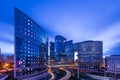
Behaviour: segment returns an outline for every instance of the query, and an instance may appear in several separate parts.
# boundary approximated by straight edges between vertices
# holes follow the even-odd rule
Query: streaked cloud
[[[1,27],[0,34],[0,41],[8,41],[12,43],[14,42],[14,26],[10,24],[6,23],[0,23],[0,29]]]
[[[0,33],[0,47],[2,51],[2,54],[5,54],[3,53],[8,54],[14,54],[14,32],[13,27],[14,29],[13,25],[12,25],[5,23],[0,23],[1,30]]]
[[[68,39],[68,40],[72,39],[75,42],[80,42],[86,40],[99,40],[103,41],[104,45],[103,43],[104,50],[103,48],[104,55],[110,54],[114,54],[110,52],[120,52],[118,49],[116,51],[116,47],[120,47],[120,46],[118,46],[120,43],[120,16],[119,18],[120,10],[120,1],[118,0],[115,1],[111,0],[99,0],[95,1],[95,0],[90,1],[86,0],[76,0],[78,1],[72,0],[56,0],[48,1],[50,0],[39,1],[41,0],[34,1],[30,1],[26,0],[24,4],[21,7],[21,3],[23,3],[23,1],[7,1],[7,3],[1,7],[0,8],[2,10],[2,18],[0,14],[0,20],[3,19],[2,23],[0,23],[0,45],[4,45],[3,46],[4,47],[1,46],[0,47],[2,47],[4,52],[7,48],[7,52],[11,52],[13,53],[12,49],[13,49],[14,36],[13,31],[13,23],[9,24],[15,19],[13,19],[14,15],[11,14],[13,14],[13,6],[15,6],[22,10],[24,12],[34,20],[47,31],[49,35],[51,40],[54,40],[54,36],[58,34],[62,35]],[[6,6],[7,5],[9,5],[9,9],[10,10],[5,10],[3,9],[8,9]],[[11,16],[12,17],[9,17],[8,12],[12,15]],[[10,50],[8,50],[8,45],[9,47]],[[7,19],[8,17],[10,18],[8,19]]]
[[[116,47],[116,44],[117,46],[119,42],[120,44],[120,37],[118,38],[116,37],[120,36],[120,30],[119,32],[120,28],[120,22],[116,22],[118,23],[115,23],[109,26],[109,28],[105,30],[98,35],[94,36],[95,37],[91,39],[96,40],[102,40],[103,42],[103,51],[105,54],[104,55],[106,55],[107,54],[108,55],[108,53],[107,52],[109,52],[109,53],[110,54],[114,54],[112,53],[110,53],[110,51],[111,50],[115,47]]]
[[[6,42],[4,42],[0,41],[0,47],[2,51],[1,51],[4,55],[4,53],[8,54],[6,53],[10,54],[13,54],[14,52],[14,44]]]

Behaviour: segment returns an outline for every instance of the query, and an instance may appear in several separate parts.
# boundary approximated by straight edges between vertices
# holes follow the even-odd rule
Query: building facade
[[[4,57],[1,53],[1,47],[0,49],[0,69],[2,69],[2,65],[4,61]]]
[[[54,42],[50,42],[50,60],[55,60],[55,53],[54,49],[55,45]]]
[[[120,55],[112,55],[110,56],[105,58],[106,64],[106,70],[109,72],[116,73],[114,72],[120,73]]]
[[[73,40],[71,40],[66,42],[65,43],[65,53],[67,56],[67,63],[71,64],[74,63],[74,53]]]
[[[100,67],[102,64],[103,49],[103,45],[102,41],[83,41],[85,42],[75,43],[74,46],[74,51],[77,51],[78,53],[78,63],[80,68],[84,70],[89,70],[89,71],[93,70],[97,71],[96,70],[100,69]]]
[[[1,47],[0,49],[0,56],[1,54]]]
[[[66,56],[64,55],[65,53],[65,46],[66,38],[62,37],[64,36],[58,35],[56,36],[55,37],[55,49],[56,57],[56,61],[60,62],[60,61],[64,59],[62,58]]]
[[[15,27],[15,57],[14,61],[15,65],[14,73],[14,77],[21,79],[31,78],[36,75],[42,75],[44,73],[48,74],[46,72],[46,67],[45,65],[47,61],[48,49],[48,38],[45,31],[34,21],[31,18],[21,11],[19,9],[15,8],[15,25],[14,23]],[[43,77],[45,76],[41,76],[41,78]]]

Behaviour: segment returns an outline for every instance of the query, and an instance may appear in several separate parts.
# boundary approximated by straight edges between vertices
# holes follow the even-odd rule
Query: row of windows
[[[45,61],[45,56],[47,52],[47,50],[44,50],[44,54],[41,53],[40,50],[41,43],[45,44],[45,48],[47,45],[47,38],[46,34],[39,25],[38,25],[31,19],[23,13],[21,11],[17,10],[16,12],[15,10],[15,30],[16,48],[15,46],[16,53],[15,51],[16,55],[16,67],[18,68],[25,67],[23,68],[30,67],[34,67],[33,71],[32,69],[24,69],[21,71],[16,71],[17,76],[22,76],[26,74],[30,74],[36,72],[36,71],[39,72],[45,70],[41,68],[40,67],[37,71],[37,68],[41,65],[45,66],[44,65]]]

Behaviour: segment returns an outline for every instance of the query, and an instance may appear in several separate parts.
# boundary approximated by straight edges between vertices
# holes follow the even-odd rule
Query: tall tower
[[[55,46],[54,42],[50,42],[50,60],[55,60],[55,54],[54,47],[55,47],[54,44]]]
[[[0,56],[1,54],[1,47],[0,49]]]
[[[65,54],[67,57],[67,61],[66,59],[67,63],[71,64],[74,63],[74,51],[73,44],[73,40],[69,40],[71,41],[67,41],[65,44]]]
[[[60,57],[61,59],[60,55],[65,53],[65,46],[66,38],[64,38],[64,37],[60,35],[56,35],[55,38],[55,47],[56,59],[58,61],[60,61]]]
[[[33,80],[37,78],[34,77],[37,76],[39,80],[40,79],[44,77],[46,76],[40,76],[43,75],[47,74],[47,68],[45,64],[46,62],[47,64],[47,59],[48,51],[47,53],[48,45],[48,38],[46,33],[37,23],[24,13],[18,9],[16,7],[15,10],[15,21],[14,25],[15,29],[15,59],[14,64],[15,62],[14,76],[19,79],[26,79],[30,80],[29,79]]]

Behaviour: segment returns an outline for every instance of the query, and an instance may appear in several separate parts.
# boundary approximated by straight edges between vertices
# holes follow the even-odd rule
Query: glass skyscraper
[[[50,60],[55,60],[55,55],[54,46],[54,42],[50,42]]]
[[[66,41],[65,44],[65,53],[67,56],[67,63],[71,64],[74,63],[74,53],[73,40],[69,40],[71,41]]]
[[[64,38],[64,37],[60,35],[56,35],[55,38],[55,47],[56,59],[57,61],[61,61],[61,57],[64,55],[65,51],[65,46],[66,38]]]
[[[46,65],[48,54],[48,38],[45,31],[34,21],[31,18],[21,11],[19,9],[15,8],[15,25],[14,23],[15,27],[15,62],[14,60],[15,64],[14,75],[16,78],[22,79],[31,78],[38,75],[42,78],[45,73],[47,74],[47,69],[45,63]]]

